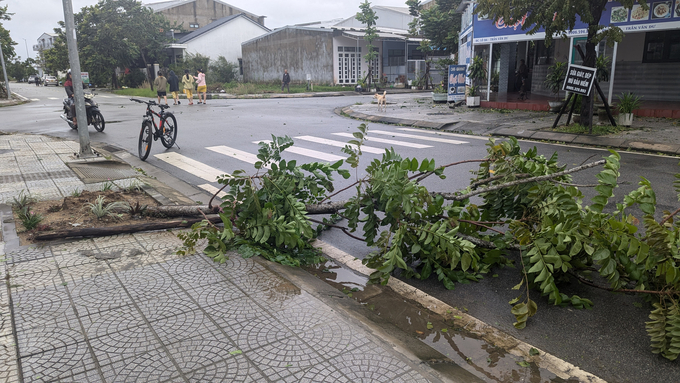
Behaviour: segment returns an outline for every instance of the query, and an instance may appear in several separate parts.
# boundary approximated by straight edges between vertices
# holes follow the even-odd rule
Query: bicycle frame
[[[164,116],[165,118],[165,110],[161,109],[160,113],[152,109],[152,105],[147,103],[147,107],[145,116],[145,120],[151,121],[154,127],[154,132],[162,131],[164,133],[163,125],[165,121]],[[154,116],[158,117],[160,122],[160,126],[158,126],[155,120]]]

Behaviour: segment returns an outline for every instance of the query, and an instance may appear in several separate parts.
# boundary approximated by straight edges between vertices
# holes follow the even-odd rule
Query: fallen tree
[[[310,163],[299,165],[281,158],[280,153],[294,144],[290,138],[272,136],[272,142],[260,146],[253,176],[239,170],[217,180],[230,190],[220,206],[223,227],[206,221],[195,224],[191,231],[179,234],[186,246],[179,253],[193,252],[199,238],[208,240],[203,252],[217,261],[225,261],[227,250],[236,249],[244,256],[259,255],[282,264],[295,265],[320,261],[320,253],[309,244],[325,227],[336,227],[380,250],[364,259],[364,264],[375,270],[370,281],[385,284],[395,270],[402,269],[402,276],[423,279],[435,277],[448,289],[453,289],[456,282],[477,281],[496,266],[513,263],[506,255],[510,249],[519,252],[518,297],[511,302],[517,328],[525,327],[538,308],[529,293],[534,289],[555,305],[588,308],[594,303],[586,298],[567,295],[560,291],[565,284],[587,280],[601,288],[643,294],[655,303],[647,327],[654,351],[673,361],[680,353],[680,227],[673,218],[680,210],[666,212],[660,221],[655,221],[656,199],[649,181],[642,178],[637,189],[625,196],[622,203],[610,204],[620,173],[619,155],[613,151],[602,160],[567,170],[558,163],[556,153],[548,158],[538,154],[536,148],[523,153],[514,137],[502,142],[489,141],[486,158],[439,166],[429,159],[402,158],[392,148],[365,167],[365,177],[357,177],[362,148],[367,132],[363,123],[343,151],[349,158],[332,164]],[[433,176],[443,179],[447,167],[475,161],[480,164],[467,188],[452,192],[431,192],[420,183],[423,179]],[[346,201],[325,202],[334,197],[333,174],[348,178],[351,172],[341,167],[345,162],[355,171],[355,196]],[[578,185],[572,183],[571,174],[595,166],[602,167],[593,186],[597,194],[586,203]],[[591,271],[598,272],[607,284],[600,285],[586,278]],[[311,220],[310,212],[331,214],[330,218]],[[639,219],[629,212],[633,206],[643,214]],[[680,179],[674,186],[680,195]],[[471,204],[471,197],[482,200]],[[645,231],[637,231],[640,222]]]

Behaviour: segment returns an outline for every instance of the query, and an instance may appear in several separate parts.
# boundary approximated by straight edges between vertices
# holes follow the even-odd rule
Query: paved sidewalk
[[[308,275],[307,279],[274,264],[233,254],[228,262],[220,265],[202,255],[176,256],[181,241],[170,231],[151,232],[26,246],[19,246],[9,202],[23,190],[42,199],[58,199],[77,190],[100,190],[103,183],[84,184],[66,164],[78,149],[77,143],[47,137],[16,134],[0,136],[0,218],[3,236],[0,245],[0,272],[6,278],[6,287],[0,288],[0,382],[64,382],[179,381],[207,382],[211,381],[352,382],[356,381],[435,382],[443,381],[438,373],[408,351],[409,347],[382,330],[365,326],[352,312],[352,301],[343,294]],[[134,178],[112,181],[120,187],[130,184]]]
[[[576,145],[606,147],[621,150],[633,150],[674,155],[680,155],[680,120],[667,118],[635,117],[632,129],[605,136],[595,136],[580,134],[572,134],[546,131],[552,126],[557,115],[553,113],[516,110],[496,110],[461,107],[451,108],[446,104],[434,104],[428,94],[402,94],[392,95],[388,94],[388,103],[386,112],[379,112],[376,104],[371,103],[350,105],[336,110],[337,113],[361,120],[416,127],[458,133],[485,136],[512,136],[522,139],[567,143]],[[566,115],[559,122],[563,125],[566,121]],[[597,123],[597,115],[593,123]]]

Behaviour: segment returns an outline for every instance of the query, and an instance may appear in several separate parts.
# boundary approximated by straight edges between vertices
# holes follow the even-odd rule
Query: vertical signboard
[[[448,87],[447,102],[457,102],[465,100],[466,80],[467,65],[449,65],[448,82]]]
[[[590,94],[596,73],[596,68],[587,67],[583,66],[570,64],[563,84],[562,90],[567,91],[586,96]]]

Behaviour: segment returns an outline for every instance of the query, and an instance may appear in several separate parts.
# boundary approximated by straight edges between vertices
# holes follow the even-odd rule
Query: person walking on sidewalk
[[[167,98],[167,80],[164,76],[162,71],[158,73],[158,77],[156,78],[154,82],[154,86],[156,87],[158,99],[158,104],[162,103],[161,102],[161,98],[162,96],[165,102],[165,105],[168,105]]]
[[[199,68],[197,71],[197,93],[199,97],[198,105],[199,104],[206,104],[206,95],[207,87],[205,79],[205,73],[203,73],[202,69]]]
[[[177,105],[180,104],[179,97],[179,79],[172,69],[170,70],[168,75],[167,80],[169,84],[169,90],[172,94],[174,102],[173,105]]]
[[[283,75],[281,91],[283,92],[285,86],[286,90],[287,88],[288,93],[290,93],[289,85],[290,81],[290,76],[287,70],[288,69],[284,69],[284,73]]]
[[[187,97],[188,103],[189,105],[193,105],[193,91],[195,79],[192,75],[189,74],[189,70],[185,68],[184,73],[185,73],[183,77],[182,76],[183,90],[184,92]]]

